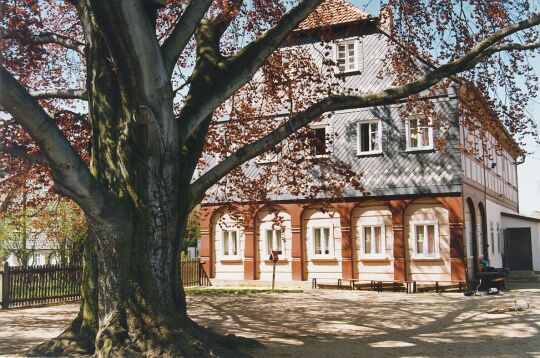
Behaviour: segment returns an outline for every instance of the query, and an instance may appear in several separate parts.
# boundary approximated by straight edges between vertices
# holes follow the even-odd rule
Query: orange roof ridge
[[[353,22],[366,19],[371,17],[371,15],[361,10],[344,0],[324,0],[304,21],[299,24],[297,30],[304,30],[311,29],[333,25]]]

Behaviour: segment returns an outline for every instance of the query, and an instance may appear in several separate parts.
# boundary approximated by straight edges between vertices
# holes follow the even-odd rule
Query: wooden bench
[[[450,288],[457,288],[459,292],[463,292],[465,287],[467,283],[466,281],[458,280],[414,280],[413,283],[413,292],[426,292],[430,290],[430,289],[434,289],[436,293],[444,292]],[[427,287],[418,288],[418,284],[434,284],[433,286]]]
[[[356,290],[354,289],[360,290],[364,288],[367,289],[372,289],[372,286],[371,282],[373,282],[368,280],[354,279],[349,279],[350,289],[352,290]]]
[[[318,287],[318,281],[337,281],[337,285],[339,290],[340,290],[343,288],[342,283],[342,279],[340,278],[328,278],[322,277],[324,278],[312,278],[312,289],[317,289]]]
[[[379,292],[383,292],[385,288],[392,288],[393,292],[402,292],[413,293],[413,287],[414,281],[392,280],[371,280],[371,290]]]

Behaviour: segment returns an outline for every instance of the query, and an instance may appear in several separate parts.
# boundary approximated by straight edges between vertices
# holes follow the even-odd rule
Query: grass
[[[304,290],[287,290],[277,289],[273,291],[270,289],[239,288],[186,288],[185,291],[186,295],[190,296],[207,295],[237,295],[260,294],[269,294],[294,293],[300,293]]]

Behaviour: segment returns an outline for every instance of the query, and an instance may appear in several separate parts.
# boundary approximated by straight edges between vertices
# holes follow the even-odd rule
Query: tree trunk
[[[99,183],[113,192],[116,200],[107,204],[108,211],[96,216],[87,215],[89,236],[84,245],[84,261],[81,310],[71,326],[58,337],[31,350],[28,354],[38,356],[53,356],[86,353],[109,356],[241,356],[240,352],[231,350],[241,341],[233,336],[222,337],[199,326],[188,318],[184,293],[179,275],[179,248],[185,229],[191,206],[187,189],[197,161],[178,148],[178,126],[174,117],[172,87],[170,82],[144,97],[130,92],[111,59],[109,46],[95,17],[88,2],[83,0],[79,5],[86,41],[88,106],[92,133],[91,152],[91,169]]]

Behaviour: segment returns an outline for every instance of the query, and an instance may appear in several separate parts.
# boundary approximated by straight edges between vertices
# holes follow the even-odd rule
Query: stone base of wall
[[[250,280],[229,280],[211,279],[212,287],[233,288],[258,288],[271,289],[272,281]],[[275,281],[275,288],[277,289],[302,290],[311,289],[312,281]]]

